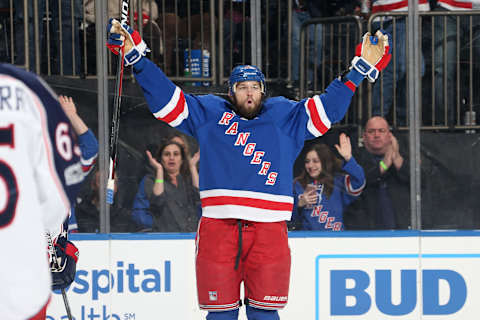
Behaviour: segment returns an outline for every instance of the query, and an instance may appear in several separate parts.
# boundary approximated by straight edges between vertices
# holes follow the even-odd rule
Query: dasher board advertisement
[[[434,232],[400,231],[390,232],[374,232],[291,232],[289,242],[292,253],[292,266],[288,305],[278,313],[282,319],[376,320],[380,319],[411,320],[453,320],[476,319],[480,311],[480,231]],[[206,313],[198,309],[195,282],[195,251],[194,234],[123,234],[119,235],[74,235],[73,240],[80,250],[80,255],[75,282],[68,288],[67,293],[74,318],[80,320],[205,319]],[[68,319],[60,292],[53,294],[47,313],[47,320]],[[247,320],[242,306],[239,319]]]

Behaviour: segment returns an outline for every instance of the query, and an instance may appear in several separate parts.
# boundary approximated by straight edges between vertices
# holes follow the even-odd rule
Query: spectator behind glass
[[[480,57],[480,15],[474,15],[471,17],[472,29],[472,41],[469,40],[470,32],[470,16],[459,17],[454,15],[448,15],[450,10],[472,11],[472,6],[478,6],[477,1],[460,1],[438,0],[435,9],[438,12],[444,12],[446,16],[438,16],[434,18],[434,54],[435,64],[431,67],[434,69],[435,85],[435,124],[444,124],[445,122],[450,126],[455,124],[456,102],[455,97],[462,93],[457,92],[455,82],[457,54],[457,17],[459,22],[459,27],[460,55],[465,55],[466,48],[472,48],[473,52],[473,57]],[[447,104],[447,117],[445,120],[445,104]],[[446,77],[447,83],[446,89],[444,87],[444,77]],[[478,100],[470,102],[473,104],[478,103]],[[446,56],[444,56],[444,49],[446,50]],[[460,84],[464,79],[460,79]],[[478,95],[474,95],[477,99]]]
[[[152,225],[152,230],[158,232],[192,232],[196,230],[199,218],[198,210],[200,203],[198,173],[196,169],[196,164],[198,161],[198,156],[193,158],[193,161],[189,162],[184,148],[177,142],[169,141],[161,145],[154,158],[149,150],[146,152],[150,164],[154,169],[154,173],[146,175],[142,181],[143,185],[143,191],[150,205],[150,212],[153,218]]]
[[[300,175],[294,179],[294,208],[292,218],[292,223],[295,229],[326,231],[340,231],[344,229],[343,220],[343,212],[346,206],[358,198],[365,186],[365,178],[363,169],[357,163],[352,155],[350,139],[343,132],[339,139],[339,145],[334,145],[344,161],[338,159],[326,144],[313,144],[306,148],[304,167]]]
[[[156,20],[158,17],[158,8],[157,3],[153,0],[142,0],[142,12],[143,22],[145,25],[149,19]],[[95,0],[85,0],[85,20],[89,23],[95,23]],[[121,2],[117,0],[108,0],[108,16],[112,18],[120,19],[120,6]],[[137,0],[131,0],[129,5],[134,11],[134,19],[136,20],[138,17],[137,9],[138,5]]]
[[[178,50],[189,48],[189,41],[192,49],[202,49],[210,51],[211,42],[210,13],[210,0],[197,1],[183,0],[166,0],[168,1],[157,0],[161,9],[165,4],[165,11],[160,16],[158,20],[158,24],[165,34],[165,66],[163,69],[167,75],[177,74],[174,65],[182,66],[179,70],[183,69],[184,57],[184,52],[177,52],[179,65],[177,63],[175,54],[178,45]],[[177,44],[177,40],[186,41],[181,44]],[[202,30],[203,32],[203,43],[202,40]]]
[[[294,82],[294,86],[298,86],[300,65],[299,64],[300,56],[300,33],[302,24],[306,21],[316,17],[326,16],[326,7],[328,2],[324,1],[300,0],[295,0],[293,4],[292,17],[292,79]],[[307,78],[311,83],[314,79],[314,67],[316,62],[318,66],[320,66],[322,55],[322,36],[323,24],[318,24],[312,25],[308,28],[308,35],[309,42],[308,71]]]
[[[93,133],[88,127],[80,116],[78,115],[76,106],[72,98],[70,97],[60,95],[58,99],[62,108],[70,121],[75,132],[77,134],[79,147],[82,154],[82,171],[86,174],[92,169],[96,161],[98,153],[98,142]],[[68,233],[74,233],[78,232],[78,224],[76,219],[74,203],[72,204],[68,223]]]
[[[372,99],[372,114],[376,116],[382,116],[387,117],[394,102],[394,87],[397,106],[397,120],[399,125],[406,125],[406,103],[405,99],[406,81],[406,43],[407,41],[406,18],[397,16],[394,21],[391,17],[380,18],[376,18],[372,26],[372,30],[381,29],[392,36],[393,42],[392,55],[392,59],[395,63],[390,63],[383,73],[382,81],[378,81],[373,88]],[[372,0],[372,14],[385,11],[394,13],[408,11],[408,1],[394,0]],[[422,0],[418,0],[418,11],[428,11],[430,7],[429,3]],[[423,77],[425,69],[424,64],[423,53],[421,56],[421,73]]]
[[[363,135],[364,147],[360,148],[356,155],[358,162],[365,170],[367,184],[359,199],[349,207],[345,216],[345,222],[348,229],[407,229],[410,225],[409,187],[410,183],[409,178],[410,171],[408,162],[402,157],[397,139],[392,133],[386,120],[382,117],[374,116],[367,121]]]
[[[144,176],[140,182],[138,188],[138,190],[135,196],[132,209],[132,219],[136,222],[140,229],[139,232],[147,232],[152,231],[153,219],[150,209],[150,202],[145,191],[145,181],[147,176]],[[190,147],[185,136],[177,131],[164,140],[168,142],[171,141],[176,142],[182,146],[185,151],[185,155],[188,160],[192,177],[192,183],[198,185],[199,178],[198,174],[199,150],[191,157]],[[200,206],[198,215],[201,216],[201,209]],[[158,146],[153,148],[156,151]],[[151,151],[152,148],[146,148]]]
[[[83,233],[96,233],[100,232],[100,201],[99,197],[100,187],[100,172],[96,169],[92,175],[89,188],[82,190],[81,195],[77,199],[77,204],[75,207],[75,214],[78,225],[78,232]],[[114,205],[110,209],[110,232],[133,232],[137,230],[133,225],[130,213],[128,209],[118,206],[119,201],[114,201]],[[117,193],[117,188],[118,174],[115,182],[114,193]]]
[[[142,7],[143,37],[149,41],[149,46],[151,50],[150,57],[155,63],[159,64],[161,59],[160,56],[164,53],[163,42],[163,36],[159,27],[156,22],[159,15],[157,2],[153,0],[142,0]],[[83,32],[87,32],[87,53],[88,74],[96,74],[96,49],[95,45],[90,45],[88,42],[90,39],[95,44],[95,0],[85,0],[85,20],[87,24],[87,29]],[[108,17],[114,18],[120,21],[121,17],[120,9],[121,1],[117,0],[108,0]],[[130,25],[136,29],[138,25],[138,0],[130,0],[130,4],[129,6],[134,12],[134,19],[135,23]]]
[[[228,70],[232,69],[236,65],[249,60],[251,55],[250,41],[246,40],[250,38],[250,12],[249,1],[245,0],[224,0],[223,34],[224,40],[224,51],[225,69]]]
[[[46,65],[47,59],[46,53],[48,44],[51,51],[53,73],[60,73],[60,57],[62,57],[63,63],[63,75],[79,74],[81,61],[80,52],[79,27],[83,17],[82,2],[79,0],[61,0],[49,1],[49,6],[50,13],[48,22],[49,24],[51,45],[46,42],[46,30],[44,27],[44,19],[46,20],[46,1],[38,1],[39,40],[35,39],[34,34],[34,11],[33,1],[28,1],[27,12],[28,10],[28,43],[29,49],[27,54],[25,49],[24,24],[24,0],[14,1],[15,23],[15,64],[20,65],[26,64],[25,56],[29,53],[29,70],[35,70],[35,41],[38,41],[39,45],[40,65]],[[59,24],[59,15],[60,9],[59,4],[61,7],[61,27]],[[60,27],[62,32],[62,38],[60,42]],[[74,13],[72,26],[72,12]],[[60,51],[60,43],[63,44]],[[46,69],[41,72],[47,72]]]

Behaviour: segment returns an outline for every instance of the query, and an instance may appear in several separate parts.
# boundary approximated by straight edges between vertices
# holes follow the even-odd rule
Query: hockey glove
[[[109,33],[109,37],[107,41],[107,46],[114,54],[118,55],[123,46],[125,52],[124,61],[125,66],[133,65],[137,62],[150,51],[146,44],[142,39],[139,33],[126,24],[121,24],[117,19],[110,19],[107,28],[107,33]]]
[[[76,272],[76,264],[78,260],[79,252],[76,246],[72,242],[66,240],[55,243],[55,256],[51,260],[50,266],[52,277],[52,289],[54,290],[63,289],[67,287],[74,281]]]
[[[391,47],[389,42],[391,39],[389,35],[383,31],[378,30],[373,37],[368,31],[363,37],[363,41],[356,48],[356,56],[352,59],[351,67],[367,78],[369,82],[374,82],[378,78],[379,72],[386,68],[391,59],[390,47]]]

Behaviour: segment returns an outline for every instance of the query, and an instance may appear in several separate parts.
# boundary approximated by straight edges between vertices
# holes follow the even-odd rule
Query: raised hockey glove
[[[127,24],[121,24],[118,20],[110,18],[107,28],[107,30],[109,37],[107,41],[107,46],[114,54],[118,55],[123,46],[125,54],[124,59],[124,65],[127,66],[135,64],[137,62],[150,51],[146,44],[142,39],[138,31],[134,30]]]
[[[79,252],[76,246],[71,242],[66,240],[60,241],[55,244],[55,255],[50,260],[50,266],[52,277],[52,289],[55,290],[63,289],[67,287],[74,281],[76,272],[76,264],[78,260]]]
[[[378,78],[379,72],[386,68],[391,59],[390,47],[391,48],[390,43],[391,39],[388,34],[381,30],[378,30],[373,37],[368,31],[363,37],[363,41],[356,48],[356,54],[351,63],[351,67],[367,78],[369,82],[374,82]]]

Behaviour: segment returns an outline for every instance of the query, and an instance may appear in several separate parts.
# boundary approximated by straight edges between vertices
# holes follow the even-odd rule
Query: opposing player
[[[47,246],[45,231],[49,234],[60,257],[60,269],[68,259],[64,255],[75,255],[75,248],[56,241],[62,232],[62,223],[68,215],[71,201],[84,177],[80,160],[80,154],[72,127],[53,92],[41,79],[32,74],[7,64],[0,64],[0,243],[0,302],[1,318],[11,320],[22,319],[45,319],[46,307],[50,297],[52,282],[46,250]]]
[[[235,67],[230,77],[228,89],[231,102],[212,95],[199,96],[187,95],[167,78],[163,72],[144,56],[148,49],[138,33],[128,26],[111,19],[108,29],[110,33],[108,46],[114,52],[125,46],[125,65],[133,65],[135,76],[142,88],[150,109],[155,117],[195,137],[199,144],[202,156],[200,167],[200,193],[202,205],[202,216],[197,233],[196,262],[197,290],[200,308],[208,311],[207,319],[237,319],[240,305],[240,283],[244,281],[246,310],[248,319],[266,320],[279,319],[277,311],[287,304],[290,272],[290,251],[288,245],[286,221],[290,219],[293,205],[292,188],[292,166],[305,141],[322,135],[336,122],[342,119],[349,105],[355,90],[364,78],[374,81],[390,59],[388,37],[379,31],[375,37],[366,34],[349,71],[331,83],[324,94],[297,102],[280,97],[266,98],[266,88],[264,75],[257,67],[248,65]]]

